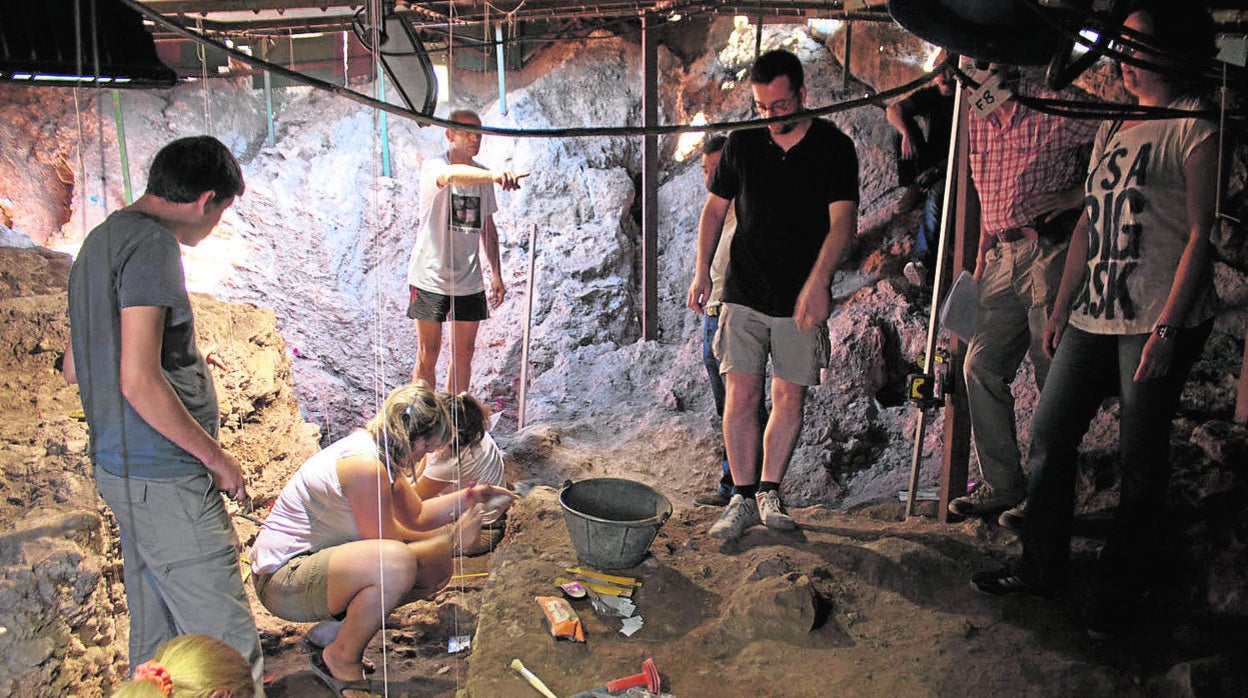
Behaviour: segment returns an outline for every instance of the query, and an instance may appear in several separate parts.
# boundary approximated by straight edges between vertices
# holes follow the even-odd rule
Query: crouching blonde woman
[[[416,493],[412,470],[425,455],[445,444],[452,429],[445,405],[422,383],[399,387],[388,396],[379,413],[364,426],[307,459],[282,490],[256,540],[251,557],[256,592],[263,605],[277,616],[295,622],[330,621],[317,626],[316,638],[308,637],[313,671],[339,696],[345,691],[369,691],[369,682],[364,680],[364,650],[379,629],[386,614],[404,602],[431,596],[451,578],[453,553],[478,541],[485,500],[503,510],[515,499],[505,489],[478,484],[423,501]],[[494,504],[501,495],[508,498],[503,505]]]

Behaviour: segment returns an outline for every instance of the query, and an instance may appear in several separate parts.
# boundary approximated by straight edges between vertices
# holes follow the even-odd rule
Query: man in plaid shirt
[[[974,443],[983,478],[976,491],[950,501],[949,511],[961,515],[997,516],[1001,525],[1018,530],[1024,523],[1026,489],[1015,425],[1014,401],[1010,386],[1029,347],[1038,387],[1042,387],[1050,363],[1041,346],[1042,332],[1061,280],[1068,241],[1082,206],[1082,183],[1098,121],[1063,118],[1031,109],[1012,98],[985,117],[971,111],[968,133],[972,178],[980,200],[981,232],[974,275],[979,284],[977,331],[968,345],[964,366]],[[1047,98],[1072,99],[1075,95],[1044,90],[1039,79],[1019,79],[1016,69],[993,68],[1007,73],[1007,84],[1015,94]]]

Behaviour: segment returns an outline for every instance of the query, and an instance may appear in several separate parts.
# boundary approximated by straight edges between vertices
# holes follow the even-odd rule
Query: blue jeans
[[[1149,561],[1164,509],[1170,468],[1169,451],[1171,424],[1185,382],[1212,329],[1212,321],[1184,331],[1178,336],[1169,373],[1160,379],[1137,384],[1133,377],[1148,335],[1098,335],[1066,327],[1040,396],[1033,423],[1026,527],[1022,536],[1024,548],[1020,574],[1030,583],[1055,591],[1065,587],[1069,558],[1079,444],[1105,398],[1117,395],[1120,401],[1120,500],[1112,527],[1098,562],[1097,587],[1124,599],[1149,577]]]
[[[923,207],[923,214],[920,222],[918,234],[912,252],[911,261],[922,263],[928,270],[933,270],[938,243],[940,221],[942,212],[946,180],[944,176],[939,176],[926,192]]]
[[[712,349],[714,337],[718,329],[718,315],[705,314],[704,319],[702,353],[704,366],[706,370],[716,407],[716,414],[722,418],[725,398],[725,386],[719,370],[719,362]],[[722,459],[722,469],[718,489],[721,494],[730,496],[735,494],[735,490],[727,456]]]

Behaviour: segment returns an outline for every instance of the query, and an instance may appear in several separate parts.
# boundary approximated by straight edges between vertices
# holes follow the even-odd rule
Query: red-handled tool
[[[614,680],[602,686],[578,693],[568,698],[589,698],[596,694],[621,692],[634,687],[645,686],[649,692],[657,694],[660,690],[661,684],[660,675],[652,658],[647,658],[642,665],[642,672],[637,674]]]

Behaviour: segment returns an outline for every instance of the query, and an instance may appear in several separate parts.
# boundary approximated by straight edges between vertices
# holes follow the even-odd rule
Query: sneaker
[[[773,490],[759,493],[756,496],[759,515],[764,525],[773,530],[784,531],[796,530],[797,525],[787,513],[781,501],[778,491]]]
[[[962,516],[995,516],[1008,509],[1015,507],[1020,503],[1018,499],[998,495],[988,485],[982,484],[966,496],[956,498],[949,503],[948,510],[952,513]]]
[[[733,540],[737,538],[748,528],[762,523],[759,515],[758,506],[755,500],[746,498],[739,494],[734,494],[723,513],[710,530],[711,536],[725,540]]]
[[[1044,598],[1050,598],[1055,595],[1051,591],[1031,584],[1006,567],[998,570],[973,574],[970,581],[973,587],[981,593],[994,596],[1029,595]]]
[[[712,492],[696,495],[693,499],[695,506],[721,507],[726,506],[731,499],[731,495],[720,490],[716,490]]]
[[[1026,509],[1026,499],[1014,506],[1002,512],[998,520],[999,525],[1016,532],[1021,532],[1025,525]]]
[[[916,261],[911,261],[906,264],[903,270],[904,277],[912,284],[916,286],[925,286],[927,282],[927,271],[925,266],[922,262]]]

